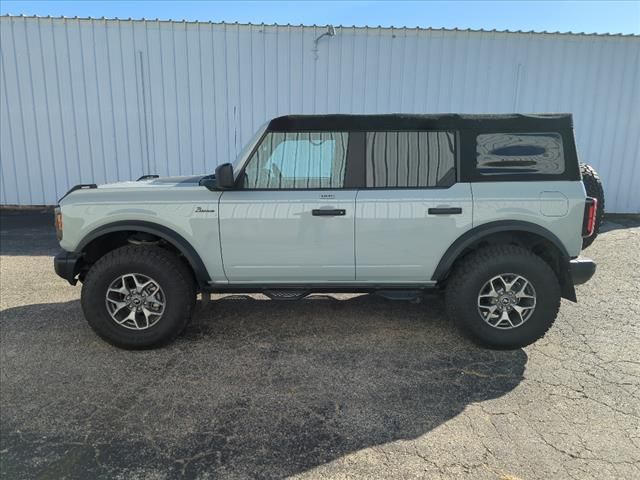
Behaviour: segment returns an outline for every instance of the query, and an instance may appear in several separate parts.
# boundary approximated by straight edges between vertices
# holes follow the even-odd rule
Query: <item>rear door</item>
[[[360,282],[383,283],[429,283],[438,263],[447,249],[459,236],[472,227],[472,196],[470,183],[457,183],[458,151],[456,133],[452,131],[367,132],[365,160],[366,187],[358,192],[356,203],[356,280]]]
[[[354,227],[356,189],[348,189],[349,167],[348,158],[349,136],[348,132],[267,132],[242,171],[239,189],[222,193],[220,201],[220,229],[223,263],[226,276],[230,283],[304,283],[353,282],[355,278]]]

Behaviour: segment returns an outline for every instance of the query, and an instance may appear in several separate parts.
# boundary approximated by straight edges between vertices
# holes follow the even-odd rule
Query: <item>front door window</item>
[[[264,138],[249,160],[244,173],[243,188],[248,189],[338,189],[343,187],[345,174],[348,138],[348,132],[269,132]]]

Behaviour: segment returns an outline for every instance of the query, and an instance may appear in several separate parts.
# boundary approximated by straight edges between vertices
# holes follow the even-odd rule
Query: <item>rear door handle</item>
[[[343,216],[347,213],[345,209],[313,209],[312,211],[312,215],[315,216]]]
[[[446,215],[461,214],[462,212],[462,208],[458,207],[440,207],[436,208],[429,208],[428,210],[428,214],[431,215]]]

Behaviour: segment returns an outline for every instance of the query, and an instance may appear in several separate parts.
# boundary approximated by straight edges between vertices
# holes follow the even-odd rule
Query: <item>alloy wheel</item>
[[[484,284],[478,295],[477,305],[479,314],[486,323],[492,327],[502,330],[517,328],[524,324],[532,315],[536,306],[536,292],[531,282],[521,275],[510,273],[503,273],[492,278]]]
[[[166,298],[162,289],[156,281],[145,275],[137,273],[129,273],[117,277],[108,287],[105,298],[107,310],[112,319],[119,325],[125,328],[135,330],[145,330],[154,326],[161,319],[165,309]]]

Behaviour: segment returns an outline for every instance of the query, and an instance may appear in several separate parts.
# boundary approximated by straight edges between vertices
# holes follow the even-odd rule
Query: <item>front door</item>
[[[242,170],[238,188],[223,193],[220,199],[219,212],[221,243],[224,271],[229,282],[245,284],[353,282],[355,278],[354,224],[356,190],[344,189],[347,170],[347,150],[349,133],[345,132],[268,132]]]

